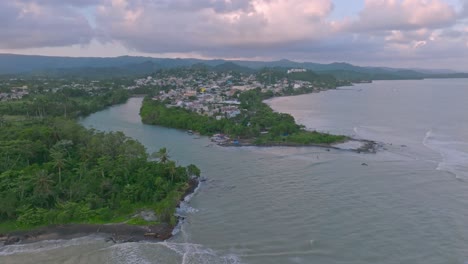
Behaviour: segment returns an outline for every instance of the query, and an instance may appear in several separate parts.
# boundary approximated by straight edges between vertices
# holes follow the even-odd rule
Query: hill
[[[154,58],[125,56],[109,58],[81,57],[60,57],[4,54],[0,54],[0,75],[13,74],[31,75],[40,76],[65,77],[69,76],[76,77],[101,78],[123,76],[139,76],[151,73],[157,70],[206,65],[206,68],[216,71],[230,71],[244,73],[251,73],[266,68],[281,68],[285,69],[296,68],[304,68],[320,74],[329,74],[340,80],[358,81],[369,80],[421,79],[426,78],[468,78],[468,73],[459,73],[447,70],[404,69],[381,67],[363,67],[341,62],[326,64],[307,62],[296,62],[288,60],[268,61],[235,61],[217,60]]]

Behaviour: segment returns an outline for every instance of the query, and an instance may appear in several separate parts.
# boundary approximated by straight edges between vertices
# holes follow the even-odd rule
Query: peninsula
[[[143,123],[157,125],[197,132],[203,135],[210,136],[217,144],[225,146],[330,146],[335,143],[340,143],[350,139],[345,136],[328,134],[315,131],[308,131],[302,126],[297,124],[292,116],[288,114],[274,112],[263,100],[278,96],[295,95],[316,92],[351,84],[348,82],[340,81],[329,75],[320,75],[304,69],[265,69],[255,74],[249,73],[245,74],[228,71],[221,73],[192,67],[191,69],[181,70],[176,74],[169,72],[160,72],[158,76],[142,80],[141,83],[150,82],[162,88],[151,96],[145,97],[140,113]]]

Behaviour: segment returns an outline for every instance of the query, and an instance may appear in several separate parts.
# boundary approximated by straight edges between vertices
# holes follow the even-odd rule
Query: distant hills
[[[0,75],[12,75],[62,77],[102,78],[143,76],[162,69],[171,69],[181,67],[201,67],[220,72],[229,71],[245,73],[253,73],[264,68],[286,69],[295,68],[304,68],[320,74],[328,74],[333,76],[337,79],[355,81],[408,79],[439,78],[468,78],[468,73],[460,73],[448,70],[403,69],[380,67],[363,67],[341,62],[337,63],[325,64],[306,62],[296,62],[288,60],[270,61],[237,61],[215,60],[185,59],[175,59],[125,56],[109,58],[102,58],[86,57],[80,58],[68,57],[35,56],[29,55],[0,54]]]

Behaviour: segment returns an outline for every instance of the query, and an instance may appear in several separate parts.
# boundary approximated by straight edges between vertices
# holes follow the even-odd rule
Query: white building
[[[304,69],[291,69],[287,71],[287,74],[299,72],[305,72],[308,70]]]

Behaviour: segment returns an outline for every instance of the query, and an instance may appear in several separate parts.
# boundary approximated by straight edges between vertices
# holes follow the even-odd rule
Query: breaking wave
[[[80,246],[90,244],[94,244],[98,241],[103,241],[104,239],[99,236],[88,236],[84,237],[76,238],[68,240],[47,240],[35,243],[27,244],[12,245],[0,247],[0,256],[6,256],[18,254],[26,254],[35,253],[65,248],[75,246]]]
[[[435,133],[430,129],[426,134],[423,140],[423,145],[432,150],[440,154],[442,159],[438,164],[436,169],[441,171],[445,171],[451,173],[458,179],[464,180],[468,180],[468,143],[460,141],[454,140],[448,136],[440,135]]]

